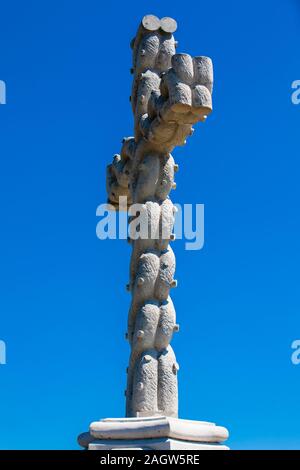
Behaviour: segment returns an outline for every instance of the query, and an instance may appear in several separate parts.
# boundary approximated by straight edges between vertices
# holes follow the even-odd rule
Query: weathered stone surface
[[[175,449],[184,450],[224,450],[228,448],[221,443],[229,437],[227,430],[211,423],[177,419],[178,405],[177,378],[179,366],[170,343],[175,332],[179,331],[174,306],[170,296],[171,288],[176,287],[175,270],[175,255],[169,243],[176,238],[172,232],[176,210],[169,196],[171,190],[176,188],[174,178],[178,168],[170,152],[178,145],[184,145],[188,136],[193,134],[193,123],[204,121],[212,109],[213,68],[210,58],[176,53],[177,43],[172,35],[177,27],[176,21],[167,17],[160,19],[153,15],[147,15],[142,20],[135,37],[131,42],[133,58],[133,82],[130,100],[134,117],[134,136],[123,139],[120,155],[115,155],[112,164],[107,167],[107,188],[108,200],[118,209],[119,196],[127,196],[131,230],[129,240],[132,246],[132,253],[130,265],[130,278],[127,288],[132,296],[128,317],[128,327],[126,335],[131,348],[126,393],[126,418],[101,420],[90,425],[90,431],[79,436],[79,445],[90,450],[108,450],[112,449],[159,450]],[[149,237],[137,238],[134,228],[140,220],[146,220],[146,231]],[[140,203],[138,216],[134,209],[135,203]]]
[[[193,132],[193,123],[204,121],[212,109],[212,97],[213,72],[211,59],[204,57],[192,57],[188,54],[176,53],[176,42],[172,34],[177,28],[176,20],[167,17],[160,19],[153,15],[147,15],[143,19],[131,44],[133,57],[131,103],[134,116],[134,137],[123,138],[123,144],[120,155],[116,155],[107,172],[107,190],[109,201],[117,206],[119,195],[129,196],[128,206],[134,203],[142,204],[142,215],[148,216],[148,230],[152,235],[147,239],[132,239],[132,256],[130,266],[130,279],[128,287],[133,295],[128,318],[128,338],[131,348],[126,395],[126,416],[157,415],[178,416],[177,378],[178,365],[173,351],[169,344],[175,331],[176,315],[170,296],[170,288],[176,287],[175,272],[175,257],[169,242],[175,238],[172,234],[175,209],[169,197],[170,191],[176,187],[174,176],[178,168],[170,152],[178,145],[183,145]],[[136,218],[133,213],[132,228]]]

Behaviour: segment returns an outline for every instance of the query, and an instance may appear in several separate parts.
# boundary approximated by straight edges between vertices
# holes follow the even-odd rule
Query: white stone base
[[[228,438],[228,431],[223,427],[217,426],[213,423],[179,419],[161,416],[153,417],[104,419],[97,422],[93,422],[90,426],[90,432],[81,434],[78,439],[79,444],[83,447],[90,450],[115,450],[119,449],[144,450],[225,450],[229,448],[221,443]]]

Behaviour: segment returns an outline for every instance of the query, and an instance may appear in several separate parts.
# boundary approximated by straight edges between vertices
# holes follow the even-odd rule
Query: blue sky
[[[0,449],[77,449],[76,438],[94,419],[124,415],[125,372],[129,351],[124,335],[130,298],[124,287],[128,280],[129,246],[123,241],[101,241],[96,238],[96,207],[105,200],[105,167],[119,149],[122,137],[132,135],[132,117],[129,103],[131,55],[129,44],[143,15],[172,16],[178,21],[179,52],[213,57],[215,73],[214,113],[200,126],[185,147],[173,151],[179,167],[174,203],[205,203],[205,245],[202,251],[185,251],[183,241],[176,242],[178,288],[173,292],[181,332],[172,340],[179,364],[180,417],[212,421],[228,426],[231,435],[229,445],[233,448],[300,448],[299,405],[300,366],[291,364],[291,342],[300,338],[300,249],[300,184],[299,137],[300,107],[291,103],[291,83],[300,78],[300,0],[292,0],[185,2],[179,0],[116,2],[63,0],[13,1],[1,3],[1,46],[0,79],[7,83],[7,104],[0,107],[1,194],[0,297],[0,338],[7,344],[7,364],[0,367]]]

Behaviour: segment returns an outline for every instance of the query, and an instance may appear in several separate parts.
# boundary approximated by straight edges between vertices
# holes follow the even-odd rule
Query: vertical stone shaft
[[[116,155],[107,172],[107,188],[109,201],[118,208],[119,196],[127,196],[132,229],[130,236],[132,247],[129,289],[133,295],[128,317],[128,330],[127,335],[131,349],[128,371],[126,398],[126,416],[164,415],[177,417],[178,413],[177,373],[178,365],[170,344],[174,330],[178,331],[174,306],[170,297],[170,290],[177,285],[174,275],[175,271],[175,257],[169,242],[174,239],[173,231],[175,208],[169,196],[170,190],[175,189],[174,174],[178,169],[170,153],[175,146],[184,144],[187,137],[193,133],[192,124],[204,120],[212,110],[211,98],[213,77],[211,60],[206,57],[192,57],[187,54],[175,54],[176,44],[173,35],[177,26],[175,20],[168,18],[159,19],[149,14],[143,20],[131,44],[133,52],[133,80],[131,101],[134,118],[134,137],[124,138],[120,156]],[[146,221],[147,234],[137,236],[133,228]],[[137,213],[135,204],[139,204]]]

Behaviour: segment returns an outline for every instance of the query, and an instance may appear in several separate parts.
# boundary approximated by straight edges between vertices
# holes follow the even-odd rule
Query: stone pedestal
[[[173,418],[162,416],[153,417],[104,419],[97,422],[93,422],[90,426],[90,431],[79,436],[78,441],[81,446],[90,450],[181,450],[228,450],[227,446],[222,444],[228,437],[228,431],[223,427],[217,426],[213,423]]]

